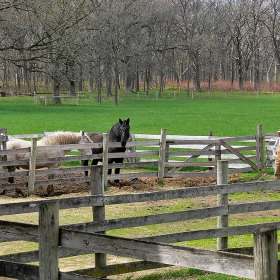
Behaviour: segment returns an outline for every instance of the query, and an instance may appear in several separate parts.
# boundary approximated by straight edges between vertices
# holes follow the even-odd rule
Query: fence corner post
[[[58,280],[59,278],[58,250],[59,250],[59,201],[52,201],[39,204],[39,268],[39,280]]]
[[[278,279],[278,252],[277,231],[277,227],[262,227],[254,231],[254,260],[255,280],[269,280]]]
[[[217,163],[217,185],[229,184],[228,183],[228,175],[229,171],[228,170],[228,161],[224,160],[218,160]],[[221,237],[217,238],[217,250],[227,249],[228,247],[228,237]],[[227,207],[228,205],[228,194],[218,194],[217,197],[217,205],[219,206],[223,206]],[[228,227],[228,215],[221,215],[223,216],[218,216],[217,221],[217,227],[220,228],[224,227]]]
[[[161,183],[163,182],[164,172],[164,166],[166,158],[165,156],[166,152],[166,129],[162,129],[161,132],[161,137],[159,145],[159,154],[158,171],[158,182]]]

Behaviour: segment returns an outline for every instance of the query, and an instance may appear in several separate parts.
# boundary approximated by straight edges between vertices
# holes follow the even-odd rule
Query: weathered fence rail
[[[160,135],[154,135],[132,134],[132,141],[127,143],[127,152],[110,154],[106,148],[103,154],[85,155],[69,155],[63,157],[44,159],[37,159],[33,164],[52,161],[69,162],[74,161],[79,162],[86,159],[98,159],[114,157],[122,157],[128,160],[121,164],[109,164],[107,168],[121,168],[123,171],[119,175],[113,174],[109,175],[108,179],[131,179],[145,177],[157,177],[159,181],[163,181],[166,177],[173,178],[198,177],[217,177],[217,160],[228,160],[230,173],[240,173],[264,169],[264,160],[263,139],[261,126],[259,126],[257,135],[236,137],[195,136],[167,135],[165,129],[162,130]],[[35,175],[34,186],[30,186],[30,182],[17,182],[14,184],[0,183],[0,190],[26,187],[28,185],[31,191],[34,187],[52,184],[67,184],[71,179],[71,182],[87,182],[90,180],[84,176],[79,177],[75,176],[70,178],[70,174],[80,172],[89,171],[90,167],[75,166],[66,168],[43,170],[36,170]],[[32,154],[32,148],[6,151],[4,146],[0,151],[0,169],[0,180],[6,178],[13,176],[16,178],[31,175],[30,171],[17,170],[16,172],[8,173],[5,167],[10,166],[15,166],[25,163],[30,163],[29,160],[24,161],[7,161],[7,155],[10,155],[23,152],[28,152]],[[76,145],[62,145],[56,146],[36,147],[37,151],[48,150],[78,150],[82,145]],[[33,138],[41,137],[46,134],[38,134],[30,135],[10,135],[7,139],[20,138]],[[60,175],[68,173],[67,178],[61,179],[42,179],[40,175]],[[86,144],[92,148],[100,147],[103,144]],[[109,143],[105,147],[111,147],[119,145],[118,143]],[[104,182],[107,181],[107,173],[104,168]],[[151,170],[143,169],[139,171],[143,167],[155,167]],[[29,169],[34,173],[35,167]],[[139,168],[137,172],[131,170]],[[202,169],[208,172],[201,172]],[[125,172],[128,168],[130,172]]]
[[[39,225],[33,225],[0,220],[0,241],[23,240],[40,243],[41,252],[37,251],[0,256],[0,275],[6,277],[14,277],[18,279],[57,279],[59,274],[61,279],[102,279],[99,277],[164,266],[162,265],[177,265],[254,279],[276,279],[278,278],[262,278],[264,274],[268,275],[271,271],[265,269],[271,269],[274,277],[278,266],[277,253],[275,258],[277,243],[276,229],[280,229],[280,221],[258,224],[248,224],[240,226],[226,226],[204,230],[186,231],[149,237],[144,236],[137,239],[129,239],[106,235],[107,231],[120,228],[128,228],[156,224],[185,221],[213,217],[219,217],[227,215],[230,221],[232,215],[239,213],[244,213],[268,211],[280,208],[280,200],[245,203],[233,203],[228,199],[225,205],[154,215],[105,220],[106,207],[110,205],[154,201],[222,195],[229,195],[234,193],[280,189],[279,181],[270,181],[230,184],[222,184],[215,186],[209,186],[186,188],[175,190],[112,196],[104,195],[102,183],[102,166],[92,167],[91,180],[92,196],[5,204],[0,204],[0,215],[9,215],[35,212],[39,211]],[[215,238],[254,233],[255,243],[255,257],[241,254],[170,245],[170,243],[207,238]],[[58,272],[58,259],[63,257],[88,254],[96,253],[95,264],[96,268],[92,268],[67,272]],[[89,211],[93,211],[93,222],[66,226],[60,225],[58,221],[59,209],[79,208],[80,207],[89,207]],[[106,254],[111,254],[145,260],[138,262],[110,266],[106,266]],[[225,165],[218,165],[220,177],[224,177]],[[40,268],[26,263],[39,261]],[[265,268],[260,265],[272,260],[272,264]],[[265,256],[267,260],[260,260],[260,256]],[[260,227],[267,230],[257,231]],[[91,275],[92,278],[86,278],[85,275]],[[265,253],[258,248],[265,248]],[[260,237],[265,246],[260,243]],[[257,270],[254,264],[258,264]],[[263,234],[267,231],[267,235]]]

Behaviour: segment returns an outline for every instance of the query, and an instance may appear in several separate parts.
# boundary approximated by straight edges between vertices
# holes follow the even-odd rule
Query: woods
[[[68,91],[70,96],[75,96],[77,91],[98,91],[99,95],[98,101],[101,102],[101,90],[105,89],[107,98],[113,94],[116,105],[118,101],[118,91],[121,85],[126,92],[138,91],[142,85],[148,98],[151,85],[155,84],[159,89],[158,97],[161,97],[167,79],[175,81],[179,84],[187,81],[186,92],[191,88],[196,91],[201,91],[201,81],[207,81],[209,92],[213,81],[230,81],[232,85],[237,81],[239,90],[244,90],[244,82],[250,81],[258,91],[261,82],[271,83],[278,81],[278,71],[280,60],[279,38],[280,12],[280,0],[261,1],[229,0],[224,1],[176,0],[135,1],[130,0],[108,1],[87,0],[59,1],[18,1],[0,3],[1,28],[0,33],[0,74],[3,91],[13,90],[17,92],[37,92],[39,85],[44,86],[44,90],[52,92],[54,96],[59,96],[61,90]]]

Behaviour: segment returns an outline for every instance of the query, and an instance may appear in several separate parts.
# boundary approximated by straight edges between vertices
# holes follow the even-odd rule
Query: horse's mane
[[[109,133],[109,140],[113,142],[119,142],[120,140],[121,134],[119,130],[119,128],[121,125],[119,122],[115,124],[114,124],[110,130]]]
[[[38,145],[62,145],[78,143],[81,139],[81,134],[67,131],[58,131],[44,137],[40,140],[38,141]]]

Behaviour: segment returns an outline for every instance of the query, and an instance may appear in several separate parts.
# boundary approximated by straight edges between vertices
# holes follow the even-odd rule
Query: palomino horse
[[[58,131],[44,137],[37,142],[37,146],[49,146],[58,145],[77,144],[92,143],[92,140],[83,132],[79,133]],[[36,158],[39,159],[51,158],[64,157],[70,150],[56,150],[52,151],[48,150],[46,151],[36,151]],[[26,148],[31,147],[31,141],[27,141],[22,139],[14,139],[7,142],[7,150],[16,149]],[[58,168],[63,163],[55,160],[54,162],[36,163],[36,169],[44,168],[46,167],[50,169]],[[30,152],[26,153],[19,153],[11,155],[8,155],[7,159],[8,161],[21,160],[25,160],[30,159]],[[15,166],[8,166],[8,172],[15,172],[16,168],[29,169],[29,165],[28,163]],[[47,188],[48,196],[54,192],[52,184]],[[8,179],[10,183],[14,183],[14,177],[11,177]],[[88,155],[88,148],[84,150],[80,150],[80,152],[85,154],[86,150]],[[54,176],[48,176],[50,180]]]
[[[109,141],[112,142],[120,142],[120,147],[110,147],[108,151],[110,153],[118,153],[125,152],[126,150],[126,144],[130,136],[130,128],[129,124],[130,120],[129,117],[127,120],[123,120],[119,119],[119,120],[120,121],[113,125],[109,132]],[[90,132],[85,135],[89,136],[93,143],[102,143],[103,141],[103,134],[98,132]],[[123,158],[109,158],[108,161],[109,164],[114,163],[112,162],[119,163],[123,163]],[[103,148],[93,148],[91,153],[96,154],[101,153],[103,152]],[[99,161],[103,161],[99,159],[93,159],[92,161],[92,165],[97,165]],[[83,166],[88,166],[88,160],[81,161]],[[116,168],[115,170],[115,174],[119,174],[120,172],[120,168]],[[115,185],[119,186],[120,184],[119,180],[114,180]],[[108,169],[109,176],[112,172],[112,170]],[[85,172],[85,176],[88,176],[88,172],[86,170]],[[110,181],[108,179],[108,185],[110,185]]]

